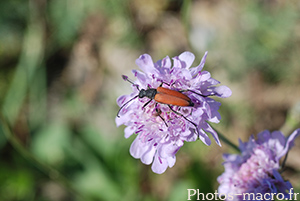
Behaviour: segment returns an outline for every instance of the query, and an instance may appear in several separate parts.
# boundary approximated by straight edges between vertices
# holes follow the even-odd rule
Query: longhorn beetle
[[[142,108],[145,108],[152,100],[156,101],[156,105],[158,104],[157,103],[167,104],[171,111],[178,115],[182,116],[183,118],[194,125],[198,133],[197,125],[182,114],[174,110],[170,105],[188,107],[192,107],[195,105],[194,104],[188,96],[183,94],[179,91],[177,91],[162,87],[162,85],[155,89],[155,88],[142,89],[140,90],[138,85],[134,84],[131,80],[129,80],[127,76],[122,75],[122,78],[126,81],[127,81],[133,85],[136,86],[139,91],[139,94],[132,98],[121,106],[117,114],[117,117],[119,117],[119,114],[122,109],[126,105],[133,100],[137,98],[142,98],[146,97],[150,99],[149,101],[144,104]],[[156,111],[159,117],[163,120],[166,125],[167,126],[168,126],[165,121],[160,115],[161,112],[158,111],[156,106],[156,110]],[[207,97],[203,95],[190,90],[186,90],[184,91],[189,91],[197,94],[204,97]]]

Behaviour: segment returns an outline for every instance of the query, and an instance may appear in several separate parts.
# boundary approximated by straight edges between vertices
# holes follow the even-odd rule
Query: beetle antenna
[[[135,84],[134,83],[134,82],[129,79],[128,76],[122,75],[123,80],[127,81],[133,85],[134,87],[135,85],[138,90],[139,91],[140,91],[139,86]]]
[[[118,119],[120,117],[119,114],[121,110],[122,109],[123,109],[125,105],[126,105],[133,100],[139,96],[137,94],[136,96],[132,98],[124,104],[122,105],[118,111],[117,115]]]
[[[188,91],[196,94],[203,97],[214,96],[214,94],[210,95],[204,95],[196,92],[192,90],[187,89],[185,90],[181,90],[178,92],[184,92]]]

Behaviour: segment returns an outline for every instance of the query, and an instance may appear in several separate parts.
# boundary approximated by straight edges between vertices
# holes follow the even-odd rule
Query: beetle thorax
[[[139,93],[139,98],[148,97],[150,99],[154,99],[155,95],[157,94],[157,90],[153,88],[150,88],[146,90],[145,89],[141,89],[141,91]]]

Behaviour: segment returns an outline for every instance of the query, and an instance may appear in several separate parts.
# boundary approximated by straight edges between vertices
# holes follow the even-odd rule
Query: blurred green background
[[[235,151],[225,144],[219,148],[214,142],[209,148],[201,142],[185,143],[178,153],[175,166],[161,175],[154,174],[150,167],[131,157],[128,150],[135,136],[125,139],[123,132],[124,127],[117,128],[114,122],[118,108],[116,98],[123,94],[130,93],[131,87],[121,79],[121,75],[125,74],[132,78],[131,69],[138,69],[134,62],[142,53],[149,53],[155,62],[169,54],[171,58],[186,50],[191,51],[196,55],[195,66],[199,63],[205,51],[210,51],[204,69],[210,71],[213,77],[232,89],[234,95],[224,100],[217,99],[222,103],[220,110],[222,117],[221,123],[213,126],[237,144],[239,138],[245,141],[251,135],[266,129],[273,130],[282,130],[286,135],[299,126],[300,112],[300,5],[299,1],[233,1],[203,0],[196,1],[162,0],[30,0],[0,1],[0,103],[1,109],[0,146],[0,201],[32,201],[96,200],[111,201],[119,200],[172,201],[187,200],[187,189],[198,189],[204,193],[215,192],[218,186],[216,179],[223,171],[222,162],[222,153]],[[290,180],[296,192],[300,192],[300,143],[298,139],[287,160],[284,178]]]

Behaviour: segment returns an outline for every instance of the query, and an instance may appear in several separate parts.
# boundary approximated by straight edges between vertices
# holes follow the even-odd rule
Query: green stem
[[[2,115],[0,115],[0,127],[1,129],[8,141],[17,151],[19,153],[28,161],[31,163],[38,169],[45,174],[51,179],[57,182],[63,186],[80,200],[90,200],[86,198],[76,190],[68,180],[67,178],[66,178],[55,169],[39,160],[32,155],[20,142],[12,133],[7,123]]]
[[[217,133],[221,141],[222,141],[233,148],[234,149],[238,151],[239,153],[240,151],[240,150],[238,146],[233,143],[226,137],[211,125],[210,125]]]

